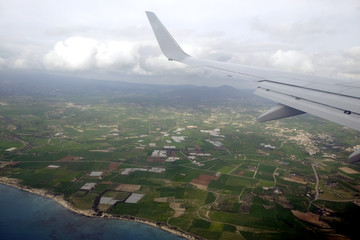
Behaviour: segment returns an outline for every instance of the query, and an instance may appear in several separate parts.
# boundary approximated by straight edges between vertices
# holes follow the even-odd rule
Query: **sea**
[[[131,240],[140,239],[153,240],[157,239],[174,240],[184,239],[175,235],[154,227],[139,223],[122,220],[87,217],[73,213],[55,202],[51,199],[17,189],[15,188],[0,184],[0,239],[7,240],[20,240],[35,239],[40,240],[44,239],[55,240],[70,239],[93,240]]]

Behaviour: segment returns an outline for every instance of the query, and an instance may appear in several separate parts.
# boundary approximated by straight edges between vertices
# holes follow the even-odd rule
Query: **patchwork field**
[[[31,88],[16,95],[0,94],[0,176],[19,179],[23,185],[36,188],[42,188],[61,195],[79,209],[95,209],[99,215],[106,214],[134,216],[168,224],[207,239],[336,239],[358,239],[357,222],[352,213],[359,213],[360,191],[360,165],[347,163],[348,149],[358,144],[359,134],[332,123],[309,116],[303,116],[267,123],[257,123],[256,117],[273,105],[256,97],[249,91],[239,90],[224,86],[216,88],[185,86],[169,86],[135,85],[112,82],[101,82],[102,88],[95,87],[99,82],[92,82],[86,86],[65,88],[65,84],[49,84],[42,82],[45,90]],[[88,182],[89,189],[80,189]],[[137,200],[126,202],[132,196]]]

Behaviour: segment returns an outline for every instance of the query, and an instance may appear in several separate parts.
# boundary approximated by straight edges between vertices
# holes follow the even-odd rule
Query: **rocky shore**
[[[81,210],[76,208],[70,203],[64,200],[63,196],[44,189],[40,189],[32,188],[20,184],[20,180],[12,178],[0,177],[0,184],[2,184],[16,188],[25,191],[46,197],[51,199],[55,201],[62,206],[75,213],[88,217],[100,217],[105,218],[118,219],[137,222],[149,225],[171,233],[183,238],[191,240],[201,239],[198,237],[190,234],[179,229],[175,227],[170,226],[165,223],[156,222],[149,220],[131,216],[104,214],[99,215],[98,213],[92,210]]]

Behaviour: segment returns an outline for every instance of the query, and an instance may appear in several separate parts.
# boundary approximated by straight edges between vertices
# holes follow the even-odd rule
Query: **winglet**
[[[184,59],[190,56],[184,52],[175,40],[167,30],[158,18],[153,12],[146,11],[146,14],[156,37],[160,47],[164,55],[170,60],[182,61]]]

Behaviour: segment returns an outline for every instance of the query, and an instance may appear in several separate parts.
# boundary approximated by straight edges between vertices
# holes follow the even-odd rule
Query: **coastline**
[[[169,232],[182,238],[190,240],[202,239],[198,237],[174,227],[169,226],[165,223],[160,223],[149,220],[131,216],[128,216],[104,214],[100,216],[93,210],[83,210],[75,208],[73,205],[65,200],[62,195],[53,193],[50,191],[43,189],[32,188],[27,186],[21,185],[19,179],[3,177],[0,177],[0,184],[6,185],[17,189],[25,191],[45,197],[53,200],[59,204],[63,207],[77,214],[82,215],[87,217],[102,218],[115,219],[131,221],[149,225],[155,227],[164,231]]]

